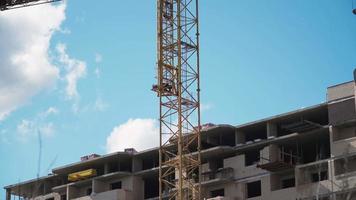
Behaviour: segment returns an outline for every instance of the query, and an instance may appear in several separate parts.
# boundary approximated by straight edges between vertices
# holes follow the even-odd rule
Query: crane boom
[[[50,3],[60,1],[62,0],[0,0],[0,11],[6,10],[19,8],[24,7],[32,6],[42,4]]]

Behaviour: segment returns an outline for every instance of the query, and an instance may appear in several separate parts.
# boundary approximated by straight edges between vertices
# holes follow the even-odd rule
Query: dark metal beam
[[[0,11],[2,11],[19,8],[31,6],[43,4],[57,2],[62,0],[0,0]]]

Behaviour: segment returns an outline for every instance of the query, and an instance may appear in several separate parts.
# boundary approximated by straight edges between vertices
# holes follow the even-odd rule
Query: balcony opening
[[[48,198],[45,200],[54,200],[54,197],[50,197],[52,198]]]
[[[314,165],[307,166],[305,167],[299,168],[298,185],[308,184],[312,183],[316,183],[321,181],[328,180],[328,172],[329,174],[328,167],[328,163],[326,162],[322,162],[324,163],[318,163]]]
[[[153,167],[157,167],[156,162],[154,160],[150,159],[143,159],[142,162],[143,170],[155,168]]]
[[[338,103],[329,103],[328,106],[330,122],[331,125],[341,125],[346,123],[349,121],[355,120],[356,116],[355,105],[355,99],[351,98],[353,99],[344,100]]]
[[[326,171],[321,171],[319,172],[313,173],[311,174],[311,178],[312,182],[317,182],[325,180],[329,179],[328,178],[328,172]]]
[[[110,184],[110,188],[111,190],[120,189],[122,188],[122,182],[120,181],[116,182]]]
[[[99,167],[95,168],[97,175],[98,176],[100,176],[104,174],[104,165],[103,167]]]
[[[250,166],[256,164],[260,161],[260,149],[254,149],[256,150],[252,150],[245,152],[245,166]]]
[[[229,134],[225,133],[222,133],[221,136],[221,140],[220,145],[227,146],[233,146],[237,145],[235,143],[235,134],[234,132]]]
[[[231,147],[235,146],[235,134],[232,130],[231,132],[224,132],[212,134],[208,136],[207,135],[206,142],[203,138],[202,143],[204,149],[213,147],[218,146],[231,146]]]
[[[86,193],[87,197],[88,196],[92,194],[92,188],[87,188]]]
[[[219,169],[224,168],[224,160],[222,159],[218,159],[216,162],[216,168]]]
[[[67,200],[67,195],[66,194],[62,194],[60,197],[61,200]]]
[[[143,157],[142,160],[142,170],[145,170],[154,168],[159,166],[159,158],[158,151],[157,153]]]
[[[295,187],[295,177],[294,170],[291,170],[291,171],[276,173],[271,174],[270,177],[270,182],[271,190],[273,191],[287,188],[294,187]]]
[[[299,148],[298,146],[301,156],[301,163],[305,164],[325,159],[330,158],[330,143],[329,134],[325,134],[325,132],[328,132],[328,130],[324,131],[314,135],[307,137],[301,138],[299,142]]]
[[[337,194],[336,196],[336,200],[349,200],[347,199],[351,200],[354,200],[356,197],[356,192],[354,191],[347,191],[349,192],[344,192],[341,194]],[[332,199],[327,199],[330,200]]]
[[[318,108],[314,110],[312,110],[295,115],[281,121],[277,123],[277,135],[278,137],[283,136],[294,133],[302,133],[322,128],[324,125],[328,125],[329,124],[328,115],[328,111],[326,106]]]
[[[287,170],[294,168],[294,166],[300,162],[300,156],[298,156],[298,145],[295,143],[288,142],[284,144],[275,145],[275,144],[267,146],[262,150],[260,155],[261,155],[260,161],[257,166],[258,167],[268,171],[275,172],[279,172]]]
[[[282,180],[281,187],[283,189],[293,187],[295,186],[295,178],[290,178]]]
[[[338,159],[334,161],[335,163],[335,175],[340,175],[349,173],[354,172],[356,171],[356,156],[351,156],[353,157],[347,157]]]
[[[197,169],[194,169],[192,174],[190,175],[189,176],[190,179],[193,179],[197,184],[199,181],[199,168],[195,168]]]
[[[262,125],[257,125],[248,129],[245,130],[247,131],[243,131],[245,134],[245,140],[247,143],[252,142],[257,142],[261,140],[267,139],[267,129],[266,124],[260,124]]]
[[[257,181],[253,182],[247,183],[247,198],[251,198],[259,196],[261,196],[261,181]]]
[[[110,163],[109,164],[109,173],[111,173],[119,171],[119,164],[116,162],[112,162]]]
[[[158,179],[157,177],[154,177],[150,178],[146,178],[144,181],[144,199],[147,199],[157,197],[159,196],[159,184]]]
[[[345,140],[346,139],[356,137],[356,127],[333,127],[333,141]]]
[[[219,158],[215,159],[209,160],[209,169],[212,171],[216,171],[221,168],[224,168],[224,159],[222,158]]]
[[[132,172],[132,164],[131,160],[126,160],[128,161],[120,162],[119,165],[119,171],[128,172]]]
[[[211,191],[210,194],[211,198],[218,197],[224,197],[225,193],[224,195],[225,192],[223,187],[222,189],[219,189]]]

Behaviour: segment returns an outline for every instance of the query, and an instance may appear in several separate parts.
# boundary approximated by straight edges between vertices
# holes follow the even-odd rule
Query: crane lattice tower
[[[200,90],[199,67],[199,32],[198,9],[198,0],[157,0],[158,11],[157,16],[158,40],[157,44],[158,56],[158,67],[157,74],[158,84],[153,89],[158,93],[160,104],[160,148],[159,177],[159,189],[160,199],[176,199],[180,200],[193,199],[200,199],[201,189],[200,183],[201,181],[200,132]]]

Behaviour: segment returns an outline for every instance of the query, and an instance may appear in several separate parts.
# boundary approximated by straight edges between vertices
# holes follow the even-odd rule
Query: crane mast
[[[159,122],[160,120],[159,179],[159,199],[175,199],[177,200],[196,199],[201,199],[201,188],[200,184],[201,180],[200,133],[200,90],[199,67],[199,32],[198,9],[198,0],[157,0],[157,34],[157,66],[157,74],[158,84],[153,86],[153,90],[157,92],[159,97],[160,115]]]

